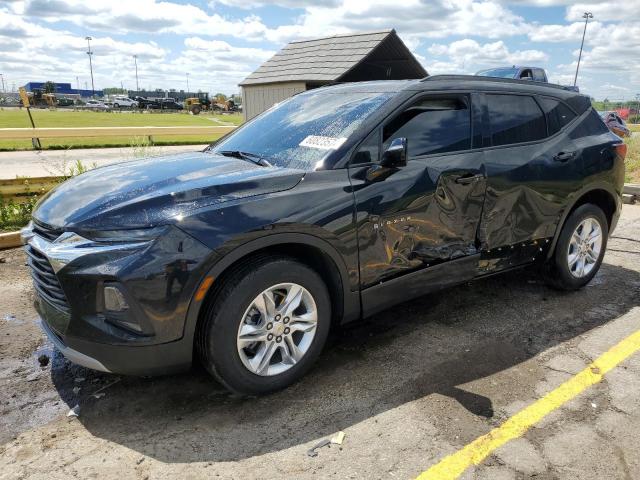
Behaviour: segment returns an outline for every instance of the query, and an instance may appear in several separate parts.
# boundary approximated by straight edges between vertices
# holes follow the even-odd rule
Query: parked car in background
[[[105,104],[111,106],[116,109],[125,108],[137,108],[139,104],[135,101],[125,96],[115,96],[110,100],[106,101]]]
[[[91,100],[87,100],[83,106],[84,109],[95,111],[109,111],[110,109],[111,108],[101,101],[97,100],[89,99]]]
[[[96,370],[135,375],[166,374],[189,367],[195,358],[229,389],[246,394],[260,394],[283,388],[302,377],[319,357],[330,329],[448,286],[531,265],[538,266],[547,282],[558,289],[575,290],[587,285],[597,273],[620,213],[626,145],[606,127],[587,97],[549,84],[467,76],[433,76],[420,80],[349,83],[306,91],[286,100],[248,122],[203,151],[123,163],[95,169],[62,183],[37,203],[31,224],[22,231],[42,326],[57,348],[72,361]]]
[[[611,131],[620,137],[627,137],[631,136],[631,132],[626,123],[620,116],[617,112],[611,111],[607,111],[605,112],[601,112],[600,115],[607,126]]]
[[[483,70],[476,73],[477,76],[527,80],[539,82],[548,83],[548,78],[544,69],[536,67],[513,66],[511,67],[502,67]]]
[[[166,98],[164,99],[159,99],[157,102],[157,107],[151,107],[154,108],[164,110],[182,110],[184,107],[184,105],[171,98]]]
[[[136,96],[134,100],[137,104],[138,108],[142,109],[153,108],[158,105],[157,100],[155,99],[150,98],[146,97]]]

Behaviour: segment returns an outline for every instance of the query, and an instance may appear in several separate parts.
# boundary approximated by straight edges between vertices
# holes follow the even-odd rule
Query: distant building
[[[243,113],[245,120],[250,119],[285,99],[303,91],[334,83],[379,80],[419,79],[428,76],[427,72],[398,36],[394,29],[376,32],[340,35],[319,39],[291,42],[242,81]]]
[[[55,83],[55,93],[62,95],[78,95],[83,98],[91,97],[94,93],[90,90],[84,89],[78,89],[72,88],[70,83]],[[24,87],[27,92],[32,92],[37,89],[44,90],[45,82],[30,82],[24,85]],[[94,95],[97,96],[102,97],[104,93],[100,90],[96,90]]]

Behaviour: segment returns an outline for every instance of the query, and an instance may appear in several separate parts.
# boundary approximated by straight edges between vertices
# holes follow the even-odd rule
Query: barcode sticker
[[[305,138],[299,145],[300,146],[319,149],[324,150],[330,150],[339,148],[346,140],[346,137],[337,138],[333,137],[317,136],[310,135]]]

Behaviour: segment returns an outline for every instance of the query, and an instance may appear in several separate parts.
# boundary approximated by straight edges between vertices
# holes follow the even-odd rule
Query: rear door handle
[[[485,177],[481,174],[466,174],[455,179],[455,183],[465,185],[470,184],[483,178]]]
[[[570,160],[575,157],[575,152],[560,152],[553,157],[554,161],[563,162]]]

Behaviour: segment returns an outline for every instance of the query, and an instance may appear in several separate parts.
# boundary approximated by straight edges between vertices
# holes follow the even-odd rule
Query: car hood
[[[33,213],[35,221],[50,228],[65,230],[103,230],[150,227],[169,223],[192,210],[217,203],[286,190],[294,187],[304,176],[305,171],[275,167],[264,167],[243,160],[202,152],[191,153],[144,159],[95,169],[66,181],[47,194],[38,204]]]

